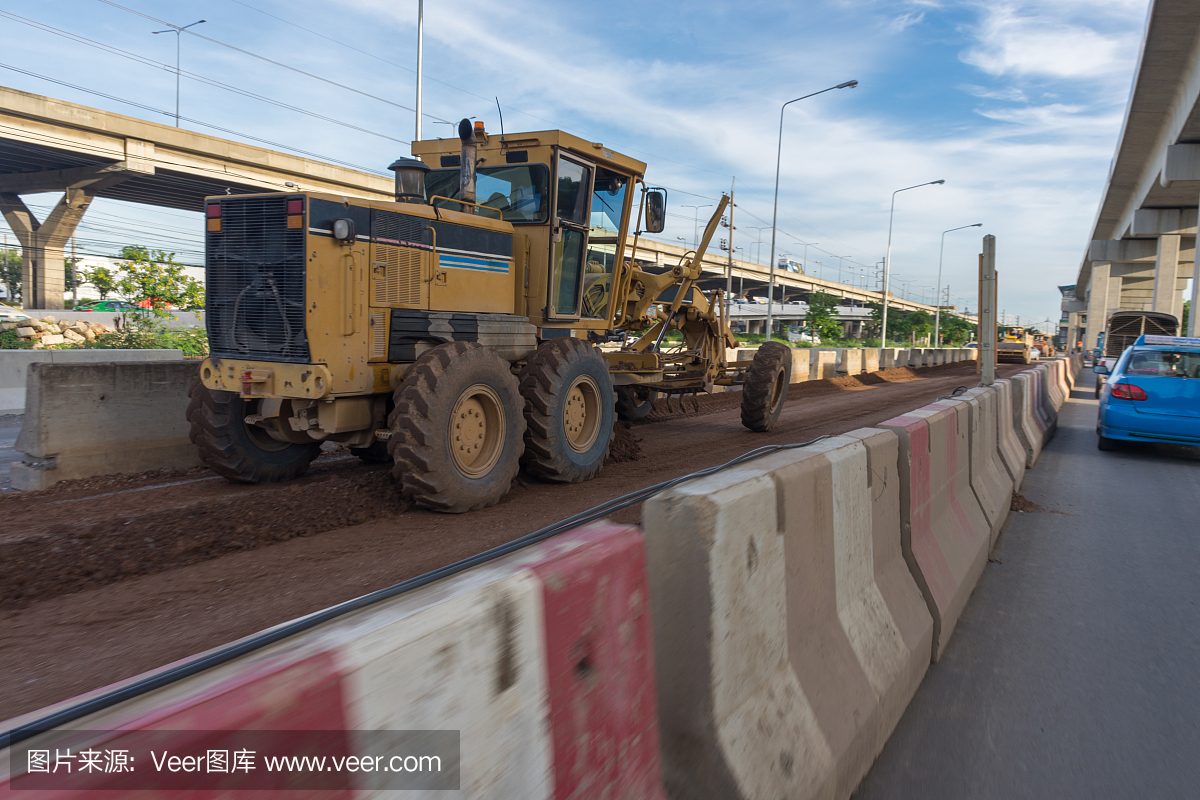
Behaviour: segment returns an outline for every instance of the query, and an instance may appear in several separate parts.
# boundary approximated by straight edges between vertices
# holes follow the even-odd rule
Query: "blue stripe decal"
[[[509,265],[507,261],[492,260],[439,253],[439,264],[445,267],[503,273],[509,273]]]

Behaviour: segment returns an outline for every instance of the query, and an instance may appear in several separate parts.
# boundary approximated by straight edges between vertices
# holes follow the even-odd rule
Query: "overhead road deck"
[[[1149,13],[1138,63],[1120,137],[1090,238],[1079,270],[1073,297],[1063,298],[1066,340],[1072,344],[1082,339],[1086,348],[1093,348],[1110,315],[1115,310],[1153,310],[1181,316],[1187,279],[1197,276],[1195,253],[1198,208],[1200,204],[1200,16],[1191,0],[1154,0]],[[1191,301],[1195,309],[1200,280],[1192,280]],[[1194,312],[1189,326],[1194,337],[1200,329]]]

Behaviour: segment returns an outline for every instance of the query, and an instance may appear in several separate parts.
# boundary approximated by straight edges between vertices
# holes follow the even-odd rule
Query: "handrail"
[[[468,205],[477,208],[497,213],[501,221],[503,221],[503,213],[500,209],[463,200],[444,196],[434,195],[429,198],[429,202],[432,207],[434,200],[439,199],[454,203],[458,203],[461,205]]]

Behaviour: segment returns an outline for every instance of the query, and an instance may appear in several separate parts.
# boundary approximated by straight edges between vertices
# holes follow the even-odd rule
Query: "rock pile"
[[[54,316],[46,316],[39,320],[25,320],[0,324],[0,330],[15,330],[17,336],[26,341],[33,341],[33,349],[41,349],[50,346],[67,344],[80,345],[87,341],[93,340],[99,335],[114,332],[110,328],[101,323],[86,321],[57,321]]]

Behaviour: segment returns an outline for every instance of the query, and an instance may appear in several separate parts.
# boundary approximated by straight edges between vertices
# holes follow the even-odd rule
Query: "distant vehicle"
[[[965,343],[963,346],[964,348],[969,349],[979,349],[979,343],[974,341]]]
[[[124,312],[144,310],[137,305],[125,301],[109,300],[91,302],[76,307],[72,311],[79,312]]]
[[[1159,312],[1131,311],[1117,311],[1110,315],[1106,329],[1100,335],[1098,342],[1100,352],[1094,355],[1098,363],[1102,363],[1112,372],[1117,360],[1141,335],[1152,335],[1174,337],[1179,333],[1178,319],[1172,315]],[[1100,390],[1104,382],[1101,378],[1096,385],[1096,398],[1100,397]]]
[[[1035,350],[1033,336],[1026,328],[1018,326],[1009,326],[1005,331],[999,335],[996,347],[996,357],[998,362],[1011,362],[1028,364],[1032,362]]]
[[[785,258],[780,258],[778,262],[777,268],[797,274],[804,274],[802,266],[799,262]]]
[[[1096,374],[1109,377],[1102,391],[1097,426],[1099,450],[1113,450],[1116,441],[1155,441],[1200,446],[1200,338],[1142,335],[1117,360],[1113,369],[1099,362],[1092,368]]]
[[[16,322],[33,319],[19,309],[4,305],[0,305],[0,322]]]

